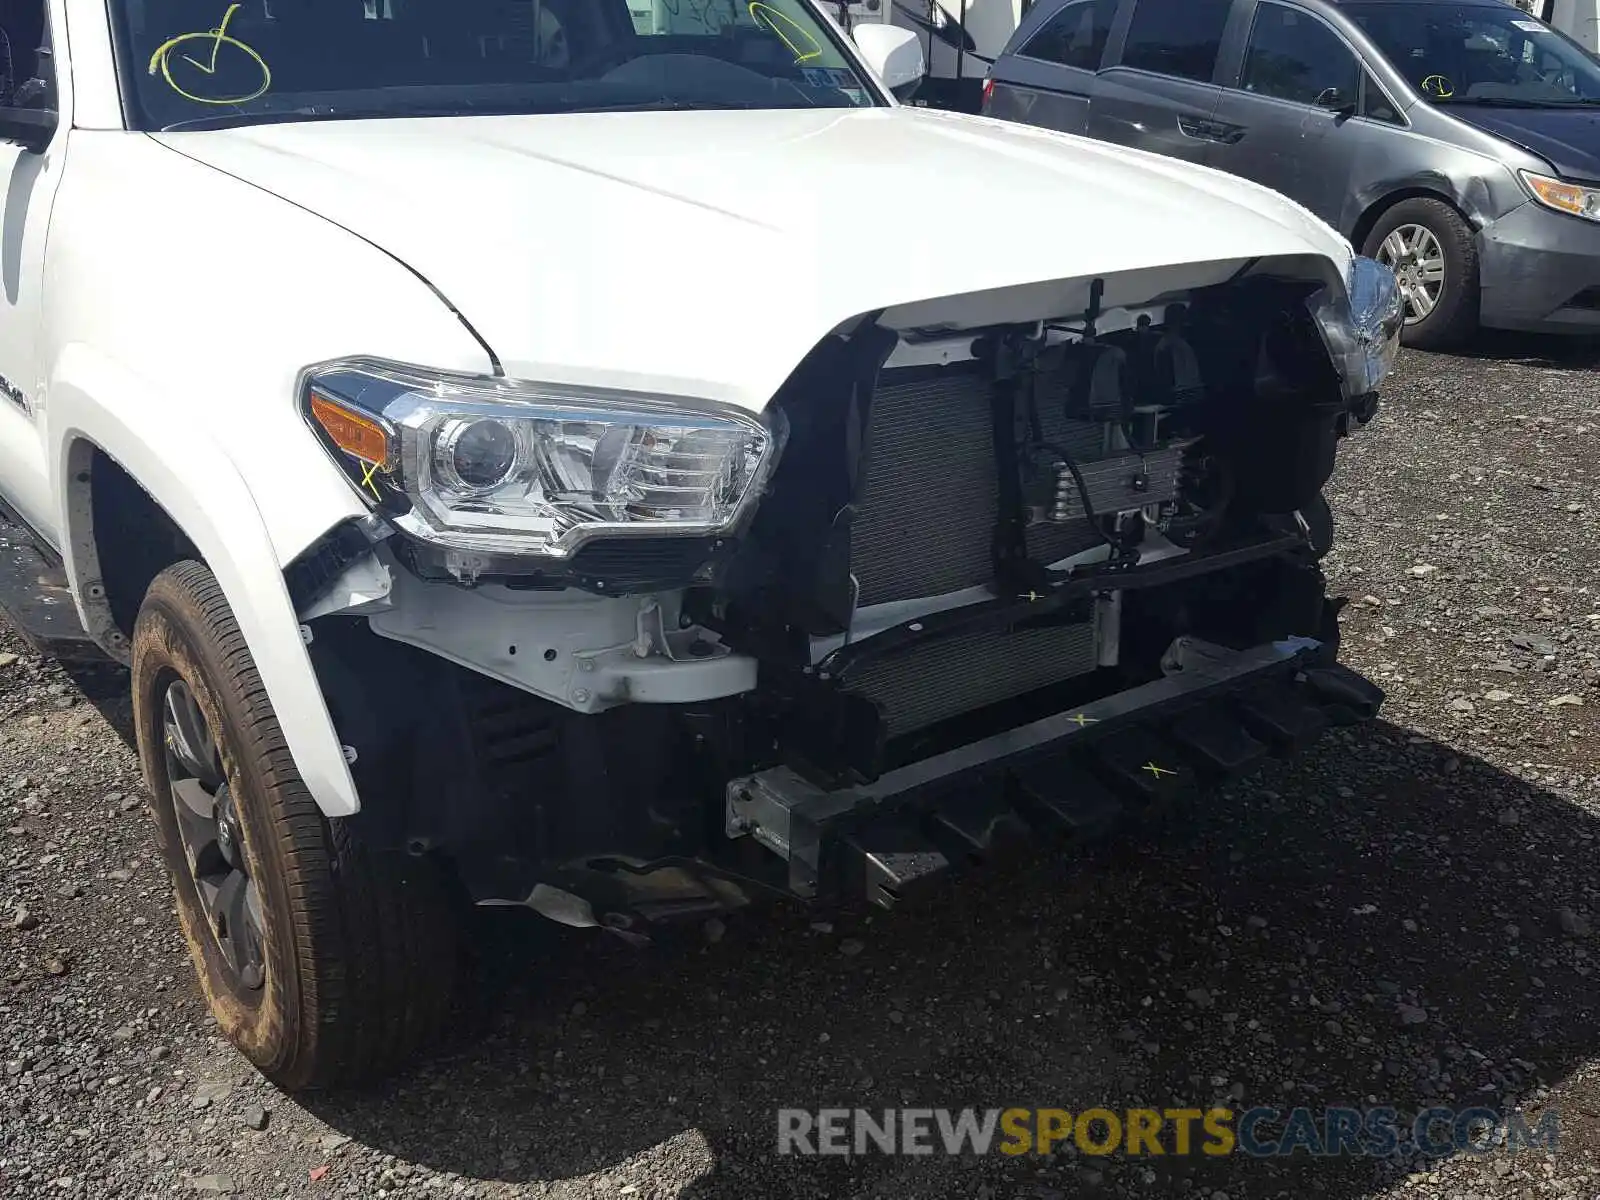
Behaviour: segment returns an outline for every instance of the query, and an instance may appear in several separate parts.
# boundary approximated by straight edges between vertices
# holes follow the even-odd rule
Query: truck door
[[[1214,80],[1234,0],[1135,0],[1119,53],[1113,46],[1113,65],[1097,76],[1090,102],[1090,137],[1202,163],[1218,135],[1211,122],[1221,94]]]
[[[49,146],[37,154],[14,142],[0,142],[0,178],[4,199],[0,220],[0,492],[9,508],[42,536],[59,547],[56,518],[42,436],[43,377],[46,370],[38,349],[46,233],[59,178],[69,117],[61,100],[51,47],[55,44],[45,0],[10,0],[0,6],[0,108],[38,119],[43,112],[60,111],[59,126]]]

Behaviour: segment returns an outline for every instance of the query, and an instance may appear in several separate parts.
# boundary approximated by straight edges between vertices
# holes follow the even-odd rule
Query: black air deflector
[[[849,565],[852,506],[859,493],[866,423],[877,373],[898,342],[897,335],[868,322],[848,336],[828,337],[810,352],[772,401],[788,425],[787,441],[766,493],[733,558],[719,574],[719,591],[730,600],[725,623],[757,653],[803,658],[803,645],[793,639],[796,634],[830,635],[846,631],[854,604]]]
[[[1097,660],[1096,624],[1092,621],[1021,629],[998,629],[914,647],[905,653],[866,664],[848,689],[880,705],[887,735],[891,738],[1046,687],[1065,678],[1094,671]]]

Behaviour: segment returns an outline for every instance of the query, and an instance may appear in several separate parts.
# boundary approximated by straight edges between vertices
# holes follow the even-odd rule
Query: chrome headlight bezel
[[[446,550],[497,561],[516,557],[559,564],[596,539],[656,537],[722,538],[744,527],[771,477],[786,434],[780,413],[758,414],[702,398],[461,374],[367,357],[349,357],[316,364],[300,373],[299,392],[302,415],[361,496],[404,535]],[[629,508],[625,494],[560,492],[560,484],[605,477],[609,486],[623,469],[660,480],[674,469],[654,459],[677,460],[680,477],[702,482],[700,510],[686,503],[675,507],[698,515],[646,514],[647,504]],[[465,481],[455,471],[439,469],[441,446],[457,444],[467,425],[496,424],[511,432],[514,456],[499,484]],[[729,468],[725,489],[711,468],[694,471],[683,463],[720,463],[704,449],[722,446]],[[614,433],[614,456],[597,467],[603,442]],[[674,488],[651,481],[668,496],[696,495],[688,485]]]
[[[1343,289],[1332,287],[1322,288],[1307,302],[1338,372],[1346,399],[1353,400],[1375,394],[1394,369],[1405,319],[1404,302],[1393,270],[1365,256],[1353,256],[1347,270]]]

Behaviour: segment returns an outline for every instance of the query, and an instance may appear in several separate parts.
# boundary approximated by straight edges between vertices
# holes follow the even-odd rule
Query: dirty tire
[[[1481,301],[1479,256],[1473,231],[1461,214],[1443,201],[1419,197],[1403,201],[1384,212],[1364,242],[1362,254],[1376,258],[1385,239],[1399,226],[1416,225],[1427,229],[1440,244],[1446,265],[1445,284],[1435,309],[1424,320],[1404,326],[1401,340],[1405,346],[1426,350],[1457,349],[1478,330]]]
[[[212,1012],[225,1035],[270,1081],[287,1090],[348,1085],[379,1075],[413,1055],[439,1032],[451,1009],[462,960],[457,907],[441,871],[430,861],[368,852],[354,842],[343,823],[323,817],[298,775],[251,656],[214,576],[198,562],[184,561],[168,568],[153,581],[138,617],[132,643],[133,704],[139,749],[184,935]],[[259,891],[264,982],[244,989],[228,965],[189,866],[172,793],[162,712],[173,680],[184,681],[215,736],[252,879]]]

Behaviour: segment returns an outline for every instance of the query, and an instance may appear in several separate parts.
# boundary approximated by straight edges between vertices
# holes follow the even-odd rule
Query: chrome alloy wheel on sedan
[[[1394,271],[1406,309],[1406,325],[1414,325],[1428,318],[1438,305],[1446,286],[1446,261],[1443,246],[1430,230],[1418,224],[1405,224],[1394,229],[1383,241],[1376,256],[1378,260]]]
[[[189,685],[177,678],[167,686],[162,705],[163,730],[171,798],[187,863],[199,900],[226,965],[232,990],[245,1000],[262,988],[266,978],[261,895],[251,875],[242,830],[233,794],[225,777],[217,740]]]

